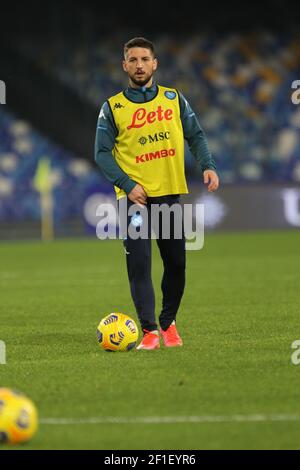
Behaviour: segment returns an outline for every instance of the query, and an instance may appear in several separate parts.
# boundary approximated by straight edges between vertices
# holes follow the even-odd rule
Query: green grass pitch
[[[23,391],[37,403],[41,421],[39,431],[31,442],[20,448],[27,449],[277,449],[300,448],[300,414],[299,391],[300,367],[291,363],[292,342],[300,338],[300,267],[299,232],[291,232],[206,235],[204,250],[187,254],[187,284],[177,323],[184,342],[183,348],[123,353],[108,353],[99,349],[96,338],[96,327],[101,318],[113,311],[122,311],[136,319],[129,291],[123,248],[120,241],[77,240],[57,241],[51,244],[28,243],[1,243],[0,248],[0,340],[5,341],[7,349],[7,365],[0,365],[0,386],[13,387]],[[160,283],[162,267],[156,246],[153,255],[153,276],[157,297],[157,315],[161,304]],[[154,422],[144,422],[144,417],[155,417]],[[108,417],[120,420],[115,423],[104,421]],[[67,425],[55,420],[75,420]],[[55,424],[43,421],[48,418],[54,419]],[[162,422],[168,416],[171,422]],[[281,419],[269,418],[280,415]]]

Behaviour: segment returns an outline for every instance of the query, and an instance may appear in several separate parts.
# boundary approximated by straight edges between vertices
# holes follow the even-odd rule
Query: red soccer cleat
[[[175,323],[169,326],[167,330],[163,331],[165,330],[160,329],[160,332],[163,338],[164,344],[167,347],[171,347],[182,346],[183,344],[182,340],[177,331]]]
[[[160,348],[160,346],[159,335],[150,331],[144,330],[145,333],[143,338],[141,342],[137,348],[135,349],[140,350],[144,349],[147,350],[151,350]]]

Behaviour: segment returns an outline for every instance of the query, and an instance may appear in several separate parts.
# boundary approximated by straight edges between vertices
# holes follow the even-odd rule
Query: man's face
[[[157,59],[153,58],[152,52],[148,48],[135,47],[129,49],[126,54],[125,60],[123,62],[123,67],[124,71],[128,74],[129,78],[133,84],[141,87],[146,85],[152,78],[154,72],[157,68]]]

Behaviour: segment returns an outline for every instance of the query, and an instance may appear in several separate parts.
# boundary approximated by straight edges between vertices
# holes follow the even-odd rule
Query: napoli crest
[[[165,93],[164,93],[166,97],[167,98],[171,100],[174,100],[175,99],[177,94],[175,93],[177,92],[171,91],[165,91]]]

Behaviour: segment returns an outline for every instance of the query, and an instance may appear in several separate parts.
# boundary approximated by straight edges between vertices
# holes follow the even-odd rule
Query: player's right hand
[[[138,204],[145,205],[146,203],[147,195],[144,189],[141,185],[137,184],[136,185],[131,191],[128,195],[128,197],[133,203]]]

